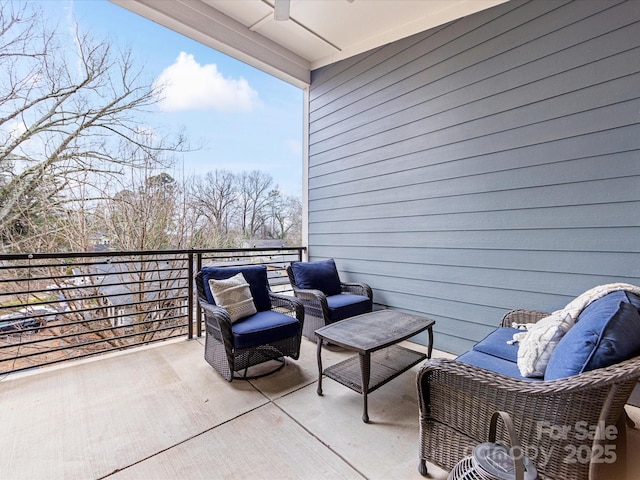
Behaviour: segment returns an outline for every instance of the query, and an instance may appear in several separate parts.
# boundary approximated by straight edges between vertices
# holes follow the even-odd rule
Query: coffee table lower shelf
[[[370,393],[411,368],[427,358],[426,354],[414,351],[398,345],[393,345],[389,347],[370,353],[369,383],[366,393]],[[363,393],[362,376],[361,355],[356,355],[324,369],[324,375],[361,394]]]

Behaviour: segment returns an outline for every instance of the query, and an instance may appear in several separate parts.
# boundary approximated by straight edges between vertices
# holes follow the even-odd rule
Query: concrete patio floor
[[[415,381],[418,365],[369,396],[370,424],[361,422],[362,400],[358,394],[330,380],[323,381],[324,397],[316,394],[317,371],[315,345],[304,338],[300,361],[288,360],[284,370],[258,380],[225,382],[203,359],[203,339],[191,341],[180,340],[3,378],[0,384],[1,409],[0,480],[27,479],[248,479],[422,479],[417,470],[418,446],[418,411]],[[343,350],[330,347],[323,349],[323,364],[327,366],[351,355]],[[640,447],[640,430],[629,430],[630,452]],[[430,465],[430,479],[446,479],[447,472]],[[640,478],[637,457],[630,456],[634,464],[630,479]],[[631,409],[633,418],[640,420],[637,409]],[[423,349],[420,345],[404,343],[412,348]],[[435,351],[434,356],[448,355]]]

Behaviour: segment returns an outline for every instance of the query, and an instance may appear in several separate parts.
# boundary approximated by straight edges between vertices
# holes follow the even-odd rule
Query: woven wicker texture
[[[511,415],[526,455],[532,459],[538,470],[540,478],[575,480],[603,478],[623,478],[618,468],[624,468],[626,445],[625,415],[624,406],[640,376],[640,356],[612,366],[553,381],[531,382],[505,376],[454,360],[434,359],[425,362],[417,375],[420,419],[420,471],[425,470],[424,461],[429,461],[451,471],[462,458],[468,456],[473,446],[483,441],[493,412],[501,410]],[[532,323],[548,315],[543,312],[520,310],[508,313],[501,324],[509,327],[513,321],[520,323]],[[594,430],[598,425],[614,429],[617,433],[596,435]],[[613,464],[606,452],[613,452],[615,460]],[[499,431],[498,437],[505,441],[504,432]]]
[[[425,359],[427,355],[395,345],[382,350],[372,353],[370,359],[370,375],[368,388],[369,394],[394,378]],[[324,369],[324,374],[329,377],[357,392],[362,394],[362,374],[360,362],[360,358],[356,355]]]
[[[295,359],[299,358],[304,320],[304,308],[301,302],[294,298],[280,295],[269,292],[272,306],[272,310],[294,317],[300,322],[301,327],[297,335],[277,341],[249,348],[236,348],[234,345],[231,320],[226,310],[220,307],[208,303],[204,291],[204,286],[201,273],[197,273],[195,279],[199,302],[204,318],[206,326],[205,347],[204,359],[215,368],[226,380],[231,381],[235,378],[246,378],[247,368],[272,360],[287,357]],[[240,376],[235,373],[244,371]]]
[[[305,311],[305,322],[303,330],[303,336],[315,341],[314,331],[331,323],[327,301],[325,294],[319,290],[300,289],[297,284],[294,276],[292,267],[289,264],[287,271],[290,283],[294,291],[295,296],[302,301]],[[373,295],[371,287],[364,283],[348,282],[341,282],[342,293],[348,293],[368,297],[372,303]]]

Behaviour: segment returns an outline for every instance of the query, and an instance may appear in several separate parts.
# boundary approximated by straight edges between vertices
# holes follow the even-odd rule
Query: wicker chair
[[[427,475],[426,460],[451,471],[458,461],[469,454],[474,446],[487,440],[488,427],[492,414],[497,411],[506,411],[513,420],[525,454],[532,459],[542,479],[578,480],[602,478],[623,479],[626,466],[626,423],[628,419],[624,407],[640,376],[640,356],[604,368],[600,368],[569,377],[551,381],[531,382],[502,375],[455,360],[435,359],[424,362],[417,376],[420,430],[420,451],[419,472]],[[513,323],[534,323],[549,314],[543,312],[519,310],[508,313],[503,319],[502,326],[509,326]],[[504,430],[501,437],[508,444]]]
[[[296,297],[302,301],[305,311],[305,322],[303,332],[303,336],[315,341],[315,330],[328,324],[356,315],[371,312],[373,307],[373,296],[371,287],[365,283],[349,282],[342,282],[339,278],[337,270],[331,275],[335,277],[334,288],[326,290],[326,281],[311,281],[307,278],[306,285],[296,279],[294,264],[305,265],[319,265],[328,266],[330,270],[336,268],[332,260],[320,262],[293,262],[287,268],[288,277]]]
[[[199,303],[203,314],[206,326],[205,349],[205,358],[226,380],[231,381],[235,378],[250,379],[273,373],[283,367],[285,363],[284,357],[299,358],[304,318],[304,308],[300,301],[294,298],[275,294],[270,290],[267,279],[266,266],[249,266],[247,267],[204,267],[195,277]],[[216,305],[208,283],[209,279],[224,279],[235,275],[241,271],[248,282],[255,302],[257,313],[232,323],[228,311]],[[248,375],[248,368],[271,360],[279,361],[275,368],[254,376]],[[242,375],[235,374],[244,370]]]

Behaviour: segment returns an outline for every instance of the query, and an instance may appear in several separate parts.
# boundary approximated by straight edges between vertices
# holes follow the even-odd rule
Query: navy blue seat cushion
[[[500,358],[512,362],[517,362],[518,344],[508,344],[507,342],[513,339],[513,335],[523,331],[514,328],[506,327],[501,327],[496,329],[475,345],[474,344],[473,350]]]
[[[340,280],[335,263],[333,259],[313,262],[292,262],[291,265],[297,286],[301,289],[313,289],[322,291],[327,296],[340,294],[342,290]]]
[[[372,310],[372,301],[366,296],[351,294],[340,294],[338,295],[327,296],[327,302],[329,309],[329,315],[331,322],[342,320],[354,316],[371,312]]]
[[[253,266],[231,267],[203,267],[201,271],[204,289],[207,300],[210,304],[216,304],[209,286],[209,279],[213,279],[218,280],[227,279],[241,272],[244,276],[250,288],[254,303],[258,312],[271,309],[271,301],[269,295],[269,291],[266,266],[262,265],[251,265]]]
[[[640,314],[638,310],[640,303],[640,297],[624,291],[615,291],[593,302],[583,310],[574,326],[569,330],[558,344],[548,364],[545,374],[545,381],[572,376],[587,371],[612,365],[640,354]]]
[[[508,360],[474,350],[471,350],[456,358],[456,361],[462,362],[507,376],[533,382],[542,380],[541,378],[527,377],[523,377],[520,372],[516,363]]]
[[[274,311],[271,310],[267,311],[261,311],[251,316],[237,322],[232,325],[233,338],[235,348],[249,348],[270,343],[299,335],[301,331],[301,324],[296,318]]]

